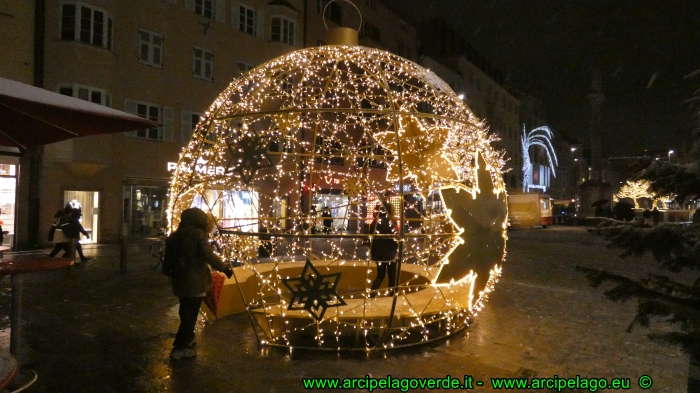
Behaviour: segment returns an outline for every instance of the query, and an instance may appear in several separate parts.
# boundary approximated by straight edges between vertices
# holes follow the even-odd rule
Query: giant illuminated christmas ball
[[[183,209],[195,206],[210,212],[216,221],[215,246],[224,258],[240,263],[232,279],[217,278],[216,292],[207,304],[217,316],[244,311],[250,314],[261,344],[326,349],[380,349],[422,343],[451,335],[467,327],[498,279],[505,252],[506,205],[501,169],[503,165],[502,153],[494,151],[486,128],[444,81],[422,66],[382,50],[356,46],[334,45],[298,50],[262,64],[233,81],[206,112],[180,158],[171,183],[169,213],[173,230]],[[396,270],[396,286],[387,288],[388,277],[376,291],[371,288],[379,265],[368,256],[373,243],[379,238],[393,238],[399,245],[398,256],[386,275]],[[369,226],[382,202],[394,205],[393,234],[373,234]]]

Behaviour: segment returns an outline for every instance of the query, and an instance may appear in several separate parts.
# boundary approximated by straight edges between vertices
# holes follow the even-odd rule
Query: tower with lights
[[[604,96],[601,90],[601,79],[599,71],[597,70],[593,73],[592,84],[592,91],[588,96],[591,107],[590,139],[591,149],[591,158],[588,177],[586,181],[580,186],[581,202],[579,210],[579,214],[585,217],[595,216],[596,212],[592,204],[598,201],[605,200],[612,204],[612,186],[604,178],[601,135],[602,131],[602,104],[604,100]],[[606,205],[611,208],[612,205]]]
[[[591,147],[591,164],[592,170],[591,179],[599,180],[603,180],[603,168],[601,138],[601,120],[602,116],[601,108],[605,97],[601,91],[601,81],[599,71],[596,70],[593,76],[592,83],[592,91],[588,96],[591,107],[591,123],[590,127]]]

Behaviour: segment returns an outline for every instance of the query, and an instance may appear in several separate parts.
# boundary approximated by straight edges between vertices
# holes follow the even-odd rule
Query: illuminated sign
[[[206,165],[207,161],[200,159],[198,159],[197,163],[194,167],[194,172],[204,175],[225,175],[226,172],[226,168],[222,166],[212,166]],[[170,172],[174,171],[178,167],[176,162],[167,162],[167,171]],[[191,168],[183,168],[185,167],[181,168],[189,172]]]
[[[324,179],[325,184],[334,184],[338,185],[341,184],[341,180],[337,178],[333,178],[332,176],[323,176],[323,181]]]

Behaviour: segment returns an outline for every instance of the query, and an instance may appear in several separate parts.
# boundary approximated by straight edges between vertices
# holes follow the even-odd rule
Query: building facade
[[[453,88],[501,140],[496,147],[505,150],[512,170],[504,175],[510,191],[521,187],[519,136],[519,101],[503,87],[502,75],[452,31],[440,28],[436,34],[418,35],[421,30],[377,0],[356,0],[356,9],[346,2],[323,0],[145,0],[137,3],[99,0],[50,0],[34,2],[0,2],[0,20],[8,20],[0,26],[0,40],[14,55],[0,60],[0,76],[129,112],[157,121],[162,127],[125,133],[79,138],[53,144],[21,154],[14,152],[0,153],[0,177],[14,184],[11,190],[0,184],[0,193],[11,194],[21,203],[0,201],[1,212],[13,211],[12,217],[0,217],[16,229],[14,248],[25,249],[46,245],[45,235],[57,210],[72,200],[82,205],[84,227],[91,233],[91,242],[114,243],[124,234],[147,237],[155,235],[165,223],[169,176],[200,117],[234,78],[277,56],[300,48],[325,44],[326,30],[338,26],[360,28],[360,45],[384,49],[433,69]],[[33,182],[26,175],[18,183],[17,168],[21,160],[23,171],[34,173]],[[27,225],[11,225],[15,217]],[[449,38],[444,45],[432,45]],[[327,202],[313,200],[321,206]]]
[[[90,2],[46,1],[46,18],[44,88],[126,111],[159,122],[162,127],[125,133],[76,139],[45,146],[42,157],[41,186],[42,209],[39,227],[48,227],[56,210],[71,200],[77,200],[83,207],[83,225],[92,235],[91,241],[115,243],[124,229],[132,235],[153,236],[164,224],[167,190],[170,173],[200,116],[232,79],[258,64],[302,46],[303,1],[286,2],[250,1],[246,3],[208,0],[166,1],[140,1],[138,13],[133,3],[96,1]]]
[[[0,46],[3,50],[3,56],[0,56],[0,78],[10,79],[28,84],[35,84],[35,67],[42,59],[35,59],[36,44],[35,37],[38,33],[35,28],[35,7],[33,1],[22,1],[0,0]],[[21,158],[18,149],[0,147],[0,227],[9,233],[3,237],[3,245],[9,246],[13,244],[15,233],[14,227],[18,217],[26,217],[29,211],[28,204],[18,204],[19,195],[29,195],[29,181],[20,182],[19,171],[21,160],[24,168],[29,169],[32,159],[29,154]]]

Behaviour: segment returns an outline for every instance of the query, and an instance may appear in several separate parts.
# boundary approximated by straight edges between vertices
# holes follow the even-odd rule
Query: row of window
[[[113,43],[113,22],[111,17],[103,10],[88,5],[67,3],[62,5],[61,26],[61,40],[77,41],[111,50]],[[256,36],[262,36],[264,32],[264,14],[245,5],[239,5],[232,10],[232,24],[245,33]],[[163,36],[152,32],[142,31],[139,33],[140,47],[140,60],[152,65],[160,66],[162,62],[162,56]],[[295,42],[296,21],[284,16],[272,16],[271,20],[270,37],[271,41],[284,43],[294,46]],[[209,17],[212,9],[212,0],[197,1],[196,12]]]
[[[61,30],[61,39],[81,42],[112,50],[113,25],[112,18],[104,11],[88,5],[67,3],[62,5]],[[161,34],[142,29],[139,33],[139,59],[141,63],[157,67],[162,67],[164,38]],[[243,32],[255,36],[262,36],[264,31],[264,15],[259,11],[242,4],[233,5],[231,19],[233,25]],[[296,39],[296,21],[284,16],[275,16],[271,18],[270,37],[271,42],[279,42],[294,46]],[[211,81],[213,73],[213,53],[201,48],[195,48],[194,55],[193,76]],[[381,32],[379,28],[369,23],[363,22],[360,32],[360,37],[367,37],[376,41],[381,41]],[[197,0],[195,6],[194,11],[204,16],[211,17],[213,8],[213,0]],[[338,3],[330,3],[330,18],[340,24],[340,9]],[[410,59],[411,54],[410,47],[399,42],[397,46],[397,55]],[[318,0],[318,9],[321,13],[329,0]],[[368,7],[374,8],[373,2],[368,1]]]
[[[162,67],[162,48],[163,38],[158,34],[144,30],[139,30],[140,43],[139,60],[141,63],[157,67]],[[193,76],[208,80],[212,80],[213,76],[214,56],[213,52],[207,50],[199,47],[194,47],[193,52]],[[244,63],[238,63],[239,76],[253,68],[251,65]]]
[[[139,62],[156,67],[162,67],[163,41],[163,36],[143,29],[139,31]],[[211,51],[198,47],[194,47],[193,52],[193,76],[212,81],[213,75],[214,55]]]

